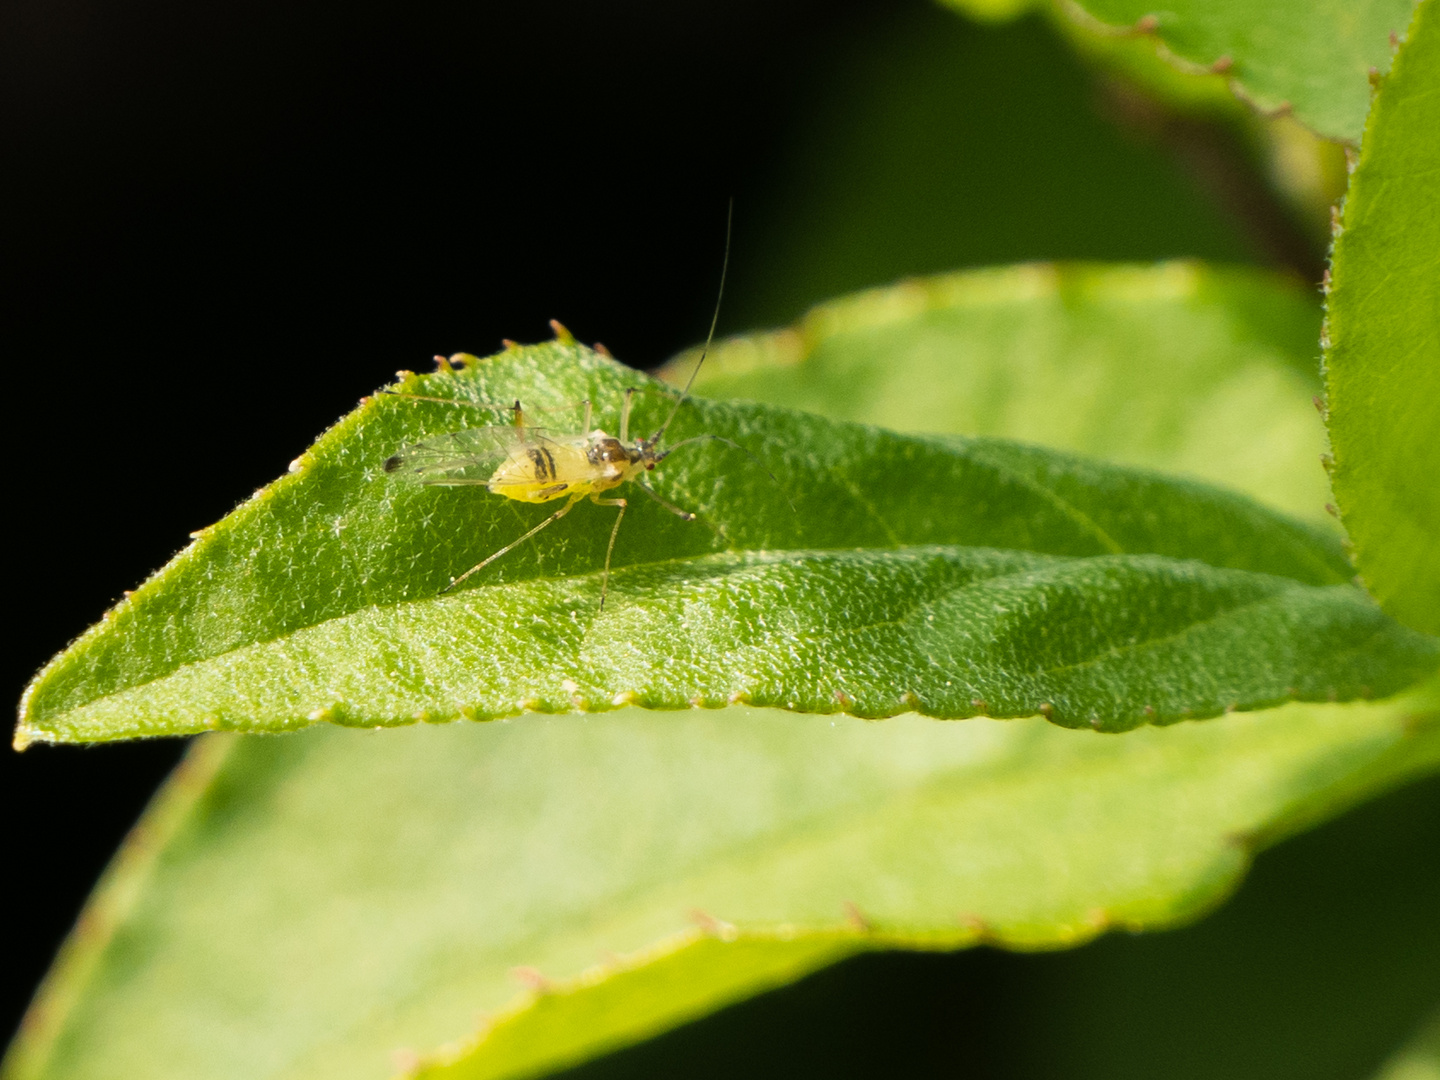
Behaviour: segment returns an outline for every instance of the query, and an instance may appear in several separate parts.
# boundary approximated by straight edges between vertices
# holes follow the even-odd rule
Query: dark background
[[[1146,259],[1178,255],[1285,263],[1313,277],[1320,254],[1271,195],[1235,132],[1216,128],[1179,143],[1165,125],[1126,126],[1113,86],[1086,72],[1040,20],[983,29],[918,0],[656,0],[328,4],[307,0],[9,0],[0,11],[0,350],[8,369],[12,645],[3,656],[12,701],[36,668],[204,526],[277,474],[316,434],[399,368],[427,368],[434,352],[491,352],[503,337],[540,340],[552,316],[636,366],[651,367],[704,334],[718,280],[727,198],[736,198],[733,261],[721,332],[779,324],[830,295],[916,273],[1032,258]],[[1413,946],[1414,911],[1439,911],[1440,789],[1433,781],[1279,852],[1233,908],[1191,932],[1112,942],[1056,957],[899,957],[859,960],[588,1068],[605,1076],[734,1069],[877,1076],[896,1066],[923,1075],[999,1075],[1185,1073],[1290,1060],[1351,1014],[1334,1068],[1304,1075],[1356,1076],[1440,991],[1435,962],[1390,978],[1348,979],[1356,926],[1337,914],[1330,877],[1351,882],[1355,913],[1391,903],[1390,937],[1364,955],[1436,959],[1440,942]],[[12,1027],[108,856],[183,747],[164,742],[0,754],[7,859],[3,1023]],[[1235,986],[1321,1005],[1299,959],[1335,974],[1325,1009],[1278,1010],[1290,1029],[1234,1035]],[[1233,969],[1203,960],[1234,925]],[[1365,856],[1359,880],[1335,869]],[[1195,169],[1197,148],[1221,169]]]

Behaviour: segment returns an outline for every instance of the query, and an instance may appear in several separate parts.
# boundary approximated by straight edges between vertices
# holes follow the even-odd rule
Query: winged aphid
[[[667,501],[644,482],[644,476],[682,446],[705,440],[719,441],[749,454],[733,441],[714,434],[699,435],[667,447],[663,445],[664,435],[685,401],[713,341],[719,310],[719,297],[705,345],[683,391],[655,433],[632,441],[628,430],[635,389],[625,390],[617,436],[592,426],[591,401],[583,402],[584,418],[579,432],[563,433],[530,425],[519,400],[508,407],[512,415],[510,424],[468,428],[426,440],[398,452],[384,462],[385,473],[404,472],[422,484],[438,486],[484,486],[492,494],[526,503],[545,503],[564,500],[564,505],[531,529],[452,580],[444,591],[452,589],[557,521],[583,499],[618,509],[606,551],[599,607],[603,610],[613,549],[628,503],[624,497],[602,497],[622,484],[631,483],[670,512],[689,522],[697,515]],[[721,275],[720,297],[728,264],[729,224],[727,220],[726,256]],[[499,459],[487,477],[475,473]]]

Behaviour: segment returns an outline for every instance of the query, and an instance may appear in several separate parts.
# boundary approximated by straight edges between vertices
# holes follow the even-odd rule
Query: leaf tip
[[[32,679],[23,692],[19,705],[17,720],[12,738],[12,747],[17,752],[23,752],[30,746],[38,742],[51,743],[58,741],[52,732],[35,723],[35,697],[47,674],[55,664],[53,660]]]

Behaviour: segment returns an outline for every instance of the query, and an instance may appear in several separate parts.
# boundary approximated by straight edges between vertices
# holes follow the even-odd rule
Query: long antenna
[[[657,445],[685,401],[713,342],[724,291],[730,253],[734,201],[733,196],[728,201],[725,244],[720,283],[715,306],[705,344],[698,360],[680,396],[662,425],[648,441],[649,446]]]

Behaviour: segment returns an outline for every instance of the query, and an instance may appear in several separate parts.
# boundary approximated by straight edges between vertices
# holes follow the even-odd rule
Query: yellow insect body
[[[492,493],[526,503],[542,503],[566,496],[578,498],[609,490],[633,478],[646,468],[639,460],[633,460],[619,441],[597,429],[588,436],[546,440],[542,443],[525,441],[516,446],[494,471],[487,484]]]
[[[463,429],[408,448],[385,460],[385,472],[406,471],[422,484],[441,486],[486,486],[490,492],[517,501],[539,504],[565,498],[566,504],[532,529],[450,582],[454,587],[567,514],[577,502],[587,497],[598,505],[618,508],[602,573],[601,606],[603,610],[614,543],[628,503],[623,498],[605,499],[600,494],[632,480],[651,498],[684,520],[693,520],[695,515],[666,501],[638,479],[676,448],[658,449],[669,420],[653,435],[630,443],[628,430],[633,391],[625,392],[618,439],[597,428],[585,434],[557,435],[527,426],[519,401],[512,406],[513,422],[507,426]],[[503,457],[486,480],[473,475],[474,467],[497,452]],[[590,428],[591,404],[587,400],[582,430]],[[699,437],[733,444],[728,440],[709,435]]]
[[[601,494],[631,480],[651,499],[687,522],[696,516],[665,500],[644,482],[643,476],[682,445],[708,439],[744,450],[731,440],[712,434],[697,436],[661,450],[660,445],[669,426],[686,400],[714,337],[729,256],[730,218],[727,214],[725,258],[722,263],[720,291],[704,347],[685,387],[662,424],[652,435],[630,442],[629,425],[634,389],[624,392],[618,438],[591,427],[592,402],[584,401],[584,419],[579,434],[556,434],[527,426],[519,400],[511,408],[513,419],[509,426],[462,429],[404,449],[384,461],[385,473],[406,472],[421,483],[442,486],[485,485],[491,493],[522,502],[538,504],[565,498],[566,504],[534,527],[450,582],[449,590],[566,515],[583,498],[618,510],[607,546],[601,582],[600,607],[603,611],[615,541],[628,504],[624,498],[601,498]],[[473,473],[484,462],[493,461],[497,453],[502,459],[485,480]],[[452,372],[463,357],[436,357],[440,369]],[[559,341],[574,344],[574,336],[557,323],[551,322]],[[427,399],[422,395],[397,395],[456,404],[452,399]]]

